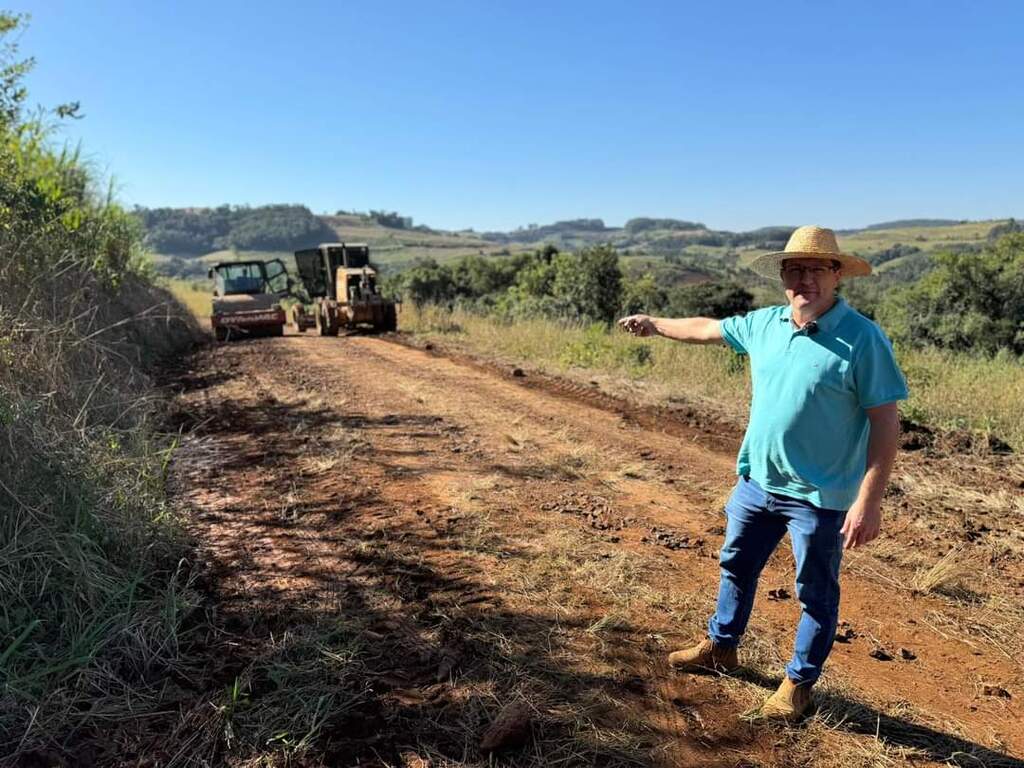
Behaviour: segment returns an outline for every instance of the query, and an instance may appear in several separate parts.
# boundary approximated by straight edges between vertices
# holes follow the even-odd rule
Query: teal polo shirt
[[[793,327],[790,306],[769,307],[720,321],[721,335],[733,349],[750,357],[753,392],[749,422],[737,461],[737,474],[750,476],[767,490],[808,501],[822,508],[846,510],[853,504],[866,470],[869,424],[865,409],[908,398],[905,378],[897,365],[890,342],[879,327],[839,298],[832,308],[818,319],[814,335]]]

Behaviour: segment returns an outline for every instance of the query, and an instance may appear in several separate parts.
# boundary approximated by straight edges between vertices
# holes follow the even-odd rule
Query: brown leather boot
[[[774,722],[793,723],[799,721],[807,711],[811,703],[811,685],[807,684],[800,685],[785,677],[776,692],[769,696],[762,705],[743,714],[744,719],[754,722]]]
[[[728,648],[716,645],[709,637],[696,646],[671,653],[668,657],[668,662],[675,670],[685,672],[714,672],[727,673],[735,671],[738,667],[737,651],[735,647]]]

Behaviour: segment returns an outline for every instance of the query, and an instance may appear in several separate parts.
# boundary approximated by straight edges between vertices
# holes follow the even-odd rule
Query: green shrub
[[[621,305],[622,275],[618,263],[618,255],[612,246],[588,247],[575,254],[559,253],[553,260],[555,272],[551,290],[553,296],[564,301],[576,319],[583,321],[598,321],[610,324],[615,318]]]
[[[613,333],[602,323],[595,323],[585,328],[581,336],[570,339],[561,352],[560,361],[565,365],[586,368],[599,368],[623,370],[631,375],[639,375],[650,366],[653,354],[650,345],[637,340],[627,340]]]
[[[1024,354],[1024,234],[1015,233],[1004,236],[980,253],[945,253],[934,256],[934,268],[914,284],[893,290],[885,296],[877,310],[879,319],[896,342],[917,347],[929,346],[960,352],[978,352],[991,356],[1003,349],[1017,355]]]
[[[724,318],[739,314],[745,314],[753,309],[753,295],[743,287],[731,282],[716,282],[712,281],[676,287],[667,293],[667,312],[673,317],[701,317]]]
[[[653,275],[648,272],[638,279],[626,282],[624,287],[621,311],[621,315],[630,315],[640,313],[655,315],[661,314],[666,308],[668,300],[667,293],[657,283]]]
[[[534,253],[498,259],[468,256],[452,265],[441,265],[433,260],[422,261],[394,278],[388,287],[416,305],[459,306],[493,311],[506,320],[545,317],[584,323],[598,321],[609,323],[616,317],[621,304],[622,277],[616,252],[609,245],[586,248],[576,253],[561,253],[551,245]]]

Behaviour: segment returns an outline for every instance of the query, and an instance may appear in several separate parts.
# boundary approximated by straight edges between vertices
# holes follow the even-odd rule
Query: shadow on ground
[[[694,696],[682,703],[663,696],[661,651],[639,628],[620,622],[594,633],[592,617],[551,609],[542,593],[532,602],[514,599],[492,584],[490,568],[535,557],[495,531],[481,531],[473,517],[426,495],[397,498],[389,483],[418,483],[425,471],[403,472],[402,457],[427,456],[434,474],[459,468],[438,446],[452,435],[449,425],[429,414],[374,416],[357,409],[312,405],[314,398],[295,397],[285,402],[255,385],[244,397],[221,398],[215,390],[241,375],[238,371],[213,381],[202,376],[180,382],[184,393],[207,393],[189,398],[170,422],[196,443],[193,456],[186,451],[174,472],[189,489],[195,530],[209,568],[203,578],[207,613],[192,639],[199,662],[194,674],[177,677],[177,715],[137,737],[137,754],[162,765],[218,764],[267,756],[271,763],[310,765],[414,765],[615,766],[686,764],[697,766],[786,765],[774,750],[779,735],[738,721],[734,705],[710,684],[693,686]],[[886,715],[847,698],[823,696],[820,707],[843,715],[839,728],[921,751],[935,762],[1024,768],[1024,762],[961,738]],[[491,757],[480,742],[501,710],[516,700],[525,705],[507,740]],[[330,466],[313,472],[296,460],[322,454]],[[700,725],[677,716],[681,705],[701,711]],[[749,682],[773,689],[776,681],[748,672]],[[500,467],[508,478],[533,477],[513,467]],[[484,463],[480,476],[496,471]]]

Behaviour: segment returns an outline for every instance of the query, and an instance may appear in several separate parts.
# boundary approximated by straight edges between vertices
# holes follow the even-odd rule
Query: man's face
[[[831,260],[808,258],[784,259],[781,268],[781,273],[786,295],[791,307],[802,312],[810,312],[816,315],[830,307],[835,297],[835,292],[840,280],[841,272]]]

